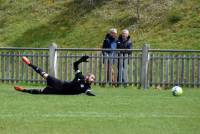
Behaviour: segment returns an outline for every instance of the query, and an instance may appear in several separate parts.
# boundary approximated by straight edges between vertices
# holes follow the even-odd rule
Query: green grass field
[[[78,134],[155,134],[199,134],[200,130],[200,89],[188,89],[184,88],[184,95],[179,97],[172,96],[170,90],[160,90],[151,89],[146,91],[138,89],[134,87],[122,88],[106,88],[94,87],[94,92],[98,95],[95,97],[90,97],[83,95],[73,96],[43,95],[34,95],[17,92],[13,90],[13,86],[4,84],[0,86],[0,133],[3,134]]]

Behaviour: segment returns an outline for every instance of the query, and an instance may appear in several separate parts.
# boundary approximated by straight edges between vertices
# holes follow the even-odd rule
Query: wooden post
[[[148,51],[149,49],[149,45],[147,44],[145,44],[142,51],[142,64],[140,78],[141,86],[143,89],[147,89],[149,87],[148,84],[148,69],[149,55]]]
[[[50,45],[49,48],[49,54],[50,68],[50,75],[56,77],[57,79],[57,70],[58,72],[57,65],[57,53],[56,48],[57,50],[57,45],[54,43]]]

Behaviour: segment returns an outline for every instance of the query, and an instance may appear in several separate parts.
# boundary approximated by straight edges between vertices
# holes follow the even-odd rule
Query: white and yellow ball
[[[184,93],[183,92],[182,88],[178,86],[174,86],[172,89],[172,95],[175,96],[180,96]]]

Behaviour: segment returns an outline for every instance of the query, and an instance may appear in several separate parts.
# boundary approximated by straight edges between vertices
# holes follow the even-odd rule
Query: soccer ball
[[[178,86],[174,86],[172,89],[172,92],[173,96],[179,96],[183,94],[183,92],[182,88]]]

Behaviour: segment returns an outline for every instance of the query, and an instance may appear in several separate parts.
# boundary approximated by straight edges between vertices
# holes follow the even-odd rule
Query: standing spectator
[[[117,29],[113,28],[111,29],[110,29],[108,33],[107,33],[103,42],[103,47],[101,48],[106,49],[112,49],[110,50],[102,50],[103,54],[104,72],[105,72],[104,77],[106,82],[110,80],[110,74],[112,74],[112,78],[111,76],[112,82],[116,82],[115,78],[114,69],[114,65],[115,61],[114,57],[116,56],[116,52],[111,50],[116,49],[117,49]]]
[[[120,51],[118,55],[119,56],[118,65],[118,72],[117,81],[120,82],[124,82],[124,85],[128,85],[125,83],[127,83],[128,71],[128,57],[131,53],[131,51]],[[122,32],[121,36],[120,34],[119,36],[117,44],[117,48],[120,49],[132,49],[132,42],[130,38],[129,31],[126,29],[125,28]]]

